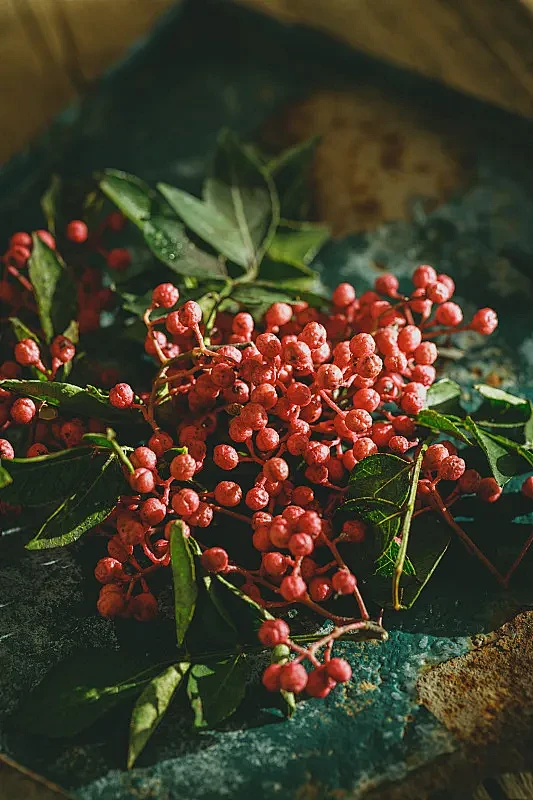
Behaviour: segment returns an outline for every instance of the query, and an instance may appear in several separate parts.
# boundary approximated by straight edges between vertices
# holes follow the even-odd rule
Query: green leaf
[[[18,341],[29,338],[39,343],[39,336],[30,329],[17,317],[10,317],[9,320],[11,324],[16,337]]]
[[[2,464],[0,464],[0,489],[3,489],[11,484],[13,480],[11,476],[7,470],[6,470]]]
[[[153,216],[143,224],[142,229],[145,241],[154,255],[178,274],[200,278],[212,278],[216,276],[225,276],[227,272],[223,261],[207,254],[195,246],[187,236],[183,224],[176,219],[172,219],[164,216]]]
[[[83,442],[93,447],[99,447],[104,448],[109,450],[113,450],[114,448],[113,442],[105,434],[97,433],[87,433],[83,435]]]
[[[78,416],[94,417],[102,421],[112,423],[134,422],[139,412],[134,411],[117,409],[110,405],[107,394],[94,387],[88,386],[84,389],[72,384],[56,382],[51,382],[8,380],[2,380],[0,385],[15,393],[30,397],[36,400],[44,401],[50,406],[59,408],[61,412],[69,415]]]
[[[199,729],[215,726],[231,715],[237,708],[244,698],[247,673],[247,665],[245,655],[241,653],[227,659],[207,662],[203,664],[194,665],[190,670],[187,688],[187,692],[194,714],[194,726]]]
[[[409,539],[409,554],[416,571],[416,575],[410,576],[405,569],[402,577],[401,596],[402,609],[411,608],[432,576],[446,552],[451,541],[451,537],[444,523],[433,519],[430,526],[421,520],[412,526]]]
[[[239,642],[243,643],[257,643],[257,631],[265,620],[274,618],[271,614],[221,575],[214,576],[207,576],[209,580],[208,591],[212,601],[221,615],[234,629],[237,633]]]
[[[32,458],[14,459],[9,461],[9,471],[13,482],[3,490],[2,499],[14,505],[37,507],[61,502],[74,492],[91,466],[91,462],[95,458],[94,451],[86,447],[80,447]],[[100,466],[105,463],[106,457],[100,460]]]
[[[242,254],[241,262],[250,270],[255,271],[271,241],[279,221],[279,204],[274,184],[268,172],[260,163],[251,150],[242,145],[230,131],[223,131],[219,138],[211,175],[205,184],[204,197],[207,205],[215,210],[229,221],[238,235]]]
[[[276,261],[285,263],[303,269],[311,263],[321,248],[330,237],[329,230],[325,227],[307,223],[292,227],[294,223],[284,223],[282,227],[278,228],[272,240],[268,250],[268,257]],[[313,276],[315,272],[308,269],[307,274]]]
[[[182,645],[185,635],[193,617],[197,599],[198,589],[196,582],[196,572],[194,560],[190,545],[183,532],[183,524],[180,520],[172,525],[170,541],[171,559],[171,565],[173,578],[176,627],[178,645]]]
[[[490,401],[495,407],[499,407],[503,406],[504,408],[515,407],[524,407],[528,402],[526,399],[515,396],[503,390],[484,384],[478,384],[473,387],[480,393],[482,397]]]
[[[233,221],[228,219],[214,207],[186,192],[163,183],[156,186],[174,210],[184,222],[186,226],[228,259],[243,267],[247,267],[249,254],[244,245],[240,230]]]
[[[393,606],[395,610],[399,610],[401,606],[399,592],[401,579],[404,569],[409,539],[411,524],[415,507],[419,477],[421,470],[424,454],[428,446],[428,442],[424,442],[418,451],[411,471],[409,492],[403,517],[401,528],[401,533],[399,546],[393,574],[392,589]]]
[[[379,554],[385,551],[400,529],[403,508],[409,492],[410,484],[410,472],[412,464],[396,456],[387,454],[375,454],[364,459],[356,465],[350,476],[349,499],[342,507],[343,512],[351,512],[372,526],[376,535],[376,544]]]
[[[452,414],[462,411],[459,402],[461,394],[461,388],[456,382],[444,377],[428,388],[426,403],[427,407],[438,411],[442,414]]]
[[[111,200],[128,219],[142,229],[144,221],[150,218],[151,214],[153,193],[148,185],[137,177],[121,171],[109,169],[104,172],[104,176],[100,181],[99,185],[104,194]]]
[[[57,206],[61,191],[62,183],[61,177],[54,173],[51,178],[49,186],[43,194],[40,202],[41,208],[46,220],[48,229],[55,236],[56,228]]]
[[[67,327],[63,332],[63,335],[71,340],[76,345],[79,341],[79,326],[77,320],[71,320]]]
[[[461,418],[451,415],[445,415],[438,412],[433,409],[426,409],[418,413],[416,423],[433,431],[444,433],[465,443],[470,445],[470,441],[460,429],[457,424],[462,422]]]
[[[533,403],[529,400],[529,410],[530,414],[528,420],[525,425],[524,430],[524,435],[525,443],[528,447],[533,445]]]
[[[315,136],[283,152],[268,163],[268,170],[274,179],[280,201],[280,212],[283,217],[291,219],[304,219],[309,215],[310,199],[312,195],[309,178],[310,171],[319,137]]]
[[[53,667],[35,689],[25,696],[15,714],[14,721],[17,726],[30,733],[54,738],[71,737],[88,727],[119,703],[130,698],[139,692],[161,668],[161,665],[148,665],[145,659],[128,657],[123,652],[103,649],[78,651]]]
[[[375,574],[384,577],[392,577],[400,546],[396,540],[393,540],[385,551],[378,558],[375,565]],[[406,557],[403,569],[403,574],[408,575],[415,575],[416,573],[414,565],[408,557]]]
[[[137,700],[131,716],[127,765],[130,770],[166,712],[176,691],[182,682],[190,667],[190,663],[179,663],[168,667],[159,675],[153,678],[150,683],[146,686]]]
[[[55,333],[61,333],[75,315],[76,307],[76,293],[74,284],[71,276],[54,251],[49,248],[37,235],[33,233],[33,247],[31,256],[28,263],[28,270],[29,278],[32,284],[42,328],[47,342],[51,340]]]
[[[38,550],[68,545],[77,540],[85,533],[104,521],[116,505],[118,499],[128,488],[118,461],[115,455],[111,455],[102,463],[102,458],[94,458],[89,465],[86,473],[75,490],[53,513],[30,542],[25,546],[29,550]]]
[[[523,449],[516,442],[487,432],[480,428],[471,417],[467,417],[464,424],[472,433],[485,454],[494,477],[501,488],[512,478],[526,471],[525,461],[533,465],[533,454]]]

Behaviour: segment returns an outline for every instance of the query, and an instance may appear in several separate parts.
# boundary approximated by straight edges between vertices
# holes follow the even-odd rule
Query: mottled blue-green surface
[[[194,736],[179,702],[165,719],[132,772],[124,772],[127,712],[99,725],[73,742],[51,741],[24,736],[11,729],[6,720],[18,700],[56,662],[80,646],[116,646],[123,641],[111,623],[95,616],[90,564],[82,545],[69,551],[27,553],[16,540],[0,541],[0,708],[3,713],[0,747],[15,759],[71,789],[83,800],[128,800],[132,798],[279,798],[340,796],[346,791],[362,797],[365,790],[389,780],[398,781],[412,770],[458,748],[456,739],[416,700],[416,678],[426,666],[468,651],[473,634],[494,629],[519,608],[530,606],[532,595],[527,579],[533,559],[526,560],[511,592],[504,594],[454,545],[413,611],[384,618],[391,635],[387,643],[340,646],[353,665],[355,679],[346,687],[335,690],[326,701],[309,700],[299,705],[294,720],[285,723],[274,711],[262,711],[252,689],[246,707],[222,730]],[[193,190],[198,189],[218,131],[223,125],[251,134],[278,105],[319,85],[337,86],[347,81],[371,83],[453,116],[470,116],[523,141],[525,124],[415,78],[354,55],[314,34],[283,27],[220,3],[198,2],[172,17],[132,59],[105,80],[81,109],[70,110],[41,142],[0,174],[0,225],[4,233],[41,223],[36,200],[52,169],[72,177],[106,165],[130,170],[151,181],[163,179]],[[481,305],[494,305],[500,311],[501,329],[488,345],[473,334],[463,334],[471,354],[448,369],[467,389],[482,375],[495,371],[505,384],[533,397],[533,329],[531,316],[533,245],[533,170],[505,140],[493,135],[474,146],[474,177],[471,187],[429,215],[414,203],[413,222],[394,224],[328,244],[317,264],[329,286],[345,278],[366,289],[374,281],[376,262],[406,277],[419,262],[431,263],[454,276],[466,313]],[[511,563],[533,522],[513,483],[501,502],[471,523],[472,534],[503,566]]]

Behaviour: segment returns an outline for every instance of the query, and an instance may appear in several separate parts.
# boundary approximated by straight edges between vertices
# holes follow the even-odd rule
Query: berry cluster
[[[358,462],[378,452],[394,453],[410,463],[421,444],[415,416],[424,408],[427,391],[437,377],[438,339],[467,329],[487,336],[498,326],[495,311],[484,307],[466,324],[460,307],[453,300],[453,280],[424,264],[414,271],[412,293],[404,296],[394,275],[381,275],[374,288],[358,297],[353,286],[344,282],[334,290],[328,311],[321,311],[303,302],[273,302],[258,325],[245,309],[233,315],[221,309],[207,321],[195,300],[180,301],[180,290],[169,282],[157,286],[144,316],[147,331],[144,350],[158,367],[150,391],[121,382],[110,388],[109,403],[117,409],[137,408],[152,429],[152,435],[122,458],[132,494],[123,497],[98,532],[107,538],[107,555],[96,564],[95,577],[102,586],[97,605],[101,615],[149,621],[158,614],[158,603],[148,584],[152,573],[170,564],[170,528],[179,519],[186,536],[193,532],[202,552],[201,563],[206,572],[227,574],[259,605],[282,613],[295,602],[334,622],[334,630],[305,650],[289,637],[289,626],[281,619],[266,620],[259,633],[260,642],[273,649],[273,662],[262,677],[266,688],[325,697],[336,683],[351,678],[348,662],[330,656],[334,640],[366,624],[370,617],[344,552],[363,543],[368,532],[362,522],[349,519],[339,529],[332,517],[346,495],[349,474]],[[475,493],[485,502],[495,502],[501,492],[495,481],[468,469],[451,442],[432,444],[424,454],[415,515],[435,510],[453,521],[448,508],[462,495]],[[99,420],[42,418],[34,400],[0,389],[0,424],[3,431],[14,425],[33,426],[27,457],[81,444],[84,433],[105,430]],[[33,338],[24,338],[14,346],[14,360],[1,364],[1,377],[17,378],[30,367],[52,381],[75,354],[75,344],[65,336],[56,336],[46,354]],[[12,306],[31,301],[31,285],[23,273],[31,254],[32,238],[20,232],[12,237],[4,262],[8,273],[2,283],[2,298]],[[78,284],[81,333],[99,326],[100,311],[112,301],[97,269],[86,267]],[[131,263],[127,249],[100,250],[110,270],[123,270]],[[76,219],[67,226],[66,236],[74,245],[91,241],[86,224]],[[246,547],[217,522],[228,516],[247,537]],[[336,613],[335,603],[340,596],[353,597],[354,613],[348,617]],[[125,220],[117,213],[106,218],[102,228],[118,232]],[[7,439],[0,439],[0,456],[13,459],[15,450]],[[439,482],[456,483],[445,500],[439,493]],[[56,248],[54,238],[42,231],[37,233],[50,248]],[[533,497],[533,478],[524,483],[524,493]],[[318,662],[318,650],[324,649],[323,663]],[[160,423],[163,404],[165,424]]]

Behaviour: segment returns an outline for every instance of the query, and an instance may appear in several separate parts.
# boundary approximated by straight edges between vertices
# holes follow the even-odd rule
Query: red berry
[[[145,446],[141,446],[136,448],[130,456],[131,462],[135,468],[144,467],[150,470],[155,470],[157,466],[157,454],[150,448]]]
[[[125,383],[118,383],[109,391],[109,398],[110,404],[117,408],[123,409],[128,408],[133,404],[134,398],[134,393],[130,385]]]
[[[354,302],[356,295],[354,287],[348,283],[342,283],[337,286],[332,295],[332,302],[340,308],[344,308]]]
[[[170,474],[175,480],[182,481],[188,481],[192,479],[196,471],[196,460],[189,454],[180,454],[173,459],[170,464]]]
[[[350,341],[349,345],[350,351],[355,358],[361,358],[369,356],[375,353],[376,345],[373,337],[367,333],[358,333]]]
[[[237,483],[230,481],[221,481],[216,485],[214,492],[214,496],[217,503],[222,506],[233,507],[239,504],[242,498],[242,489]]]
[[[152,497],[144,501],[140,508],[141,521],[148,526],[156,526],[164,520],[167,512],[166,506],[158,498]]]
[[[290,632],[289,625],[284,621],[280,619],[271,619],[263,622],[258,632],[258,636],[261,643],[268,647],[273,647],[286,642],[289,637]]]
[[[194,490],[185,488],[173,495],[172,500],[172,509],[178,514],[184,516],[188,516],[194,513],[199,509],[200,501],[198,494]]]
[[[38,344],[32,339],[28,338],[22,340],[15,345],[14,353],[17,363],[23,366],[27,366],[37,364],[40,360],[40,350]]]
[[[364,541],[366,536],[366,525],[362,522],[358,520],[350,520],[343,523],[342,532],[351,542],[360,543]]]
[[[211,524],[213,517],[213,510],[210,505],[201,501],[197,511],[192,514],[187,520],[190,525],[202,528],[207,528]]]
[[[151,436],[148,442],[148,447],[156,453],[157,458],[161,458],[165,452],[173,447],[174,441],[170,435],[163,431],[158,431]]]
[[[94,574],[97,581],[104,584],[114,583],[123,579],[124,577],[124,572],[121,562],[111,557],[106,557],[99,560],[95,568]]]
[[[306,688],[307,693],[312,697],[321,698],[327,697],[331,690],[336,685],[336,681],[328,675],[325,664],[315,669],[309,673]]]
[[[56,249],[56,242],[54,237],[48,231],[44,230],[37,230],[35,232],[41,241],[51,249],[54,250]]]
[[[296,533],[289,538],[288,546],[291,554],[298,558],[310,555],[314,549],[314,542],[311,536],[305,533]]]
[[[290,575],[282,579],[280,587],[280,592],[283,598],[289,602],[294,602],[301,598],[306,594],[307,588],[305,582],[300,576]]]
[[[312,600],[316,602],[324,602],[332,596],[333,592],[333,586],[331,580],[324,576],[317,576],[312,578],[309,584],[309,594]]]
[[[279,435],[275,429],[267,427],[259,431],[256,438],[256,445],[259,450],[266,452],[272,450],[278,446],[280,441]]]
[[[18,232],[13,234],[9,240],[9,246],[12,247],[18,246],[27,248],[31,248],[33,243],[32,238],[30,234],[25,232]]]
[[[262,566],[266,573],[271,576],[280,577],[286,573],[288,566],[287,557],[278,552],[266,552],[262,558]]]
[[[263,471],[266,478],[270,481],[280,481],[287,480],[289,476],[289,467],[286,461],[281,458],[271,458],[264,464]]]
[[[131,256],[128,250],[123,248],[115,248],[108,252],[106,262],[109,269],[120,271],[127,269],[131,263]]]
[[[526,478],[522,485],[521,490],[523,495],[528,498],[533,500],[533,476],[529,476],[531,477]]]
[[[177,303],[179,299],[179,289],[171,283],[161,283],[152,291],[152,307],[161,307],[167,309],[169,309]]]
[[[422,336],[420,329],[413,325],[408,325],[400,331],[398,338],[398,345],[401,350],[406,353],[411,353],[417,349],[421,342]]]
[[[36,407],[34,402],[29,398],[18,398],[13,404],[10,409],[11,418],[15,423],[22,424],[29,424],[33,419],[36,413]]]
[[[463,314],[461,309],[455,302],[446,302],[436,309],[435,321],[444,326],[454,327],[460,324],[463,319]]]
[[[425,471],[436,471],[441,463],[450,455],[446,447],[441,444],[435,444],[429,446],[423,457],[422,468]]]
[[[457,481],[464,474],[466,467],[464,460],[457,456],[451,455],[443,459],[440,463],[438,469],[438,477],[444,480]]]
[[[354,443],[352,450],[354,458],[359,461],[378,452],[378,447],[373,440],[367,437],[363,437]]]
[[[389,296],[395,296],[399,287],[399,282],[396,276],[389,274],[384,274],[375,279],[375,288],[376,292]]]
[[[128,560],[128,558],[133,554],[133,545],[125,543],[118,534],[110,538],[107,545],[108,554],[110,557],[122,563]]]
[[[205,550],[201,557],[201,561],[202,565],[206,571],[214,573],[224,572],[227,568],[229,563],[229,558],[227,553],[222,547],[212,547]]]
[[[287,324],[291,320],[293,312],[291,306],[282,302],[272,304],[265,314],[265,320],[269,328],[280,327]]]
[[[155,480],[153,472],[151,470],[144,468],[139,468],[129,475],[129,482],[132,489],[142,494],[152,492],[155,486]]]
[[[81,220],[72,220],[66,227],[66,238],[75,243],[84,243],[88,237],[88,228],[85,222]]]
[[[306,686],[308,678],[306,670],[300,663],[290,662],[282,666],[280,673],[280,688],[289,692],[298,693],[304,690]]]
[[[402,397],[400,403],[402,410],[409,414],[416,415],[424,408],[425,402],[425,398],[421,397],[420,395],[413,392],[405,392]]]
[[[3,459],[10,460],[15,457],[15,453],[13,447],[9,441],[5,439],[0,439],[0,458]]]
[[[375,390],[368,388],[363,388],[356,391],[353,397],[353,407],[356,408],[363,409],[370,413],[377,409],[381,401],[380,395]]]
[[[248,491],[245,498],[246,505],[253,511],[259,511],[267,506],[270,498],[268,493],[262,487],[254,487]]]
[[[270,664],[265,670],[262,676],[262,682],[266,689],[271,692],[275,692],[280,690],[280,677],[282,666],[279,664]]]
[[[112,618],[120,615],[125,611],[126,605],[126,599],[122,589],[117,586],[109,586],[115,591],[104,591],[109,587],[105,586],[101,589],[97,605],[97,610],[103,617]]]
[[[405,437],[396,435],[390,438],[388,444],[389,449],[394,453],[403,454],[408,450],[411,446],[409,442]]]
[[[231,470],[238,466],[239,462],[239,456],[236,450],[231,446],[226,444],[216,445],[213,452],[213,461],[218,467],[224,470]]]
[[[240,419],[242,424],[254,431],[262,430],[268,423],[268,415],[264,407],[257,403],[250,402],[241,410]]]
[[[484,335],[491,335],[497,327],[498,323],[498,318],[496,313],[493,309],[487,308],[483,308],[476,312],[470,324],[470,329]]]
[[[471,494],[476,493],[481,481],[481,476],[475,469],[467,469],[459,479],[459,490],[464,494]]]
[[[50,352],[53,358],[57,359],[62,363],[67,363],[71,361],[75,354],[76,350],[75,346],[70,339],[64,336],[56,336],[50,346]]]
[[[356,588],[357,582],[355,576],[346,569],[342,569],[333,574],[331,581],[333,588],[338,594],[352,594]]]
[[[476,492],[477,496],[484,502],[489,503],[494,503],[500,498],[502,491],[495,479],[491,477],[483,478],[480,482]]]
[[[352,675],[352,670],[349,663],[345,660],[340,658],[333,658],[325,665],[328,676],[338,683],[350,681]]]
[[[373,420],[370,414],[363,409],[359,408],[348,412],[344,420],[346,427],[351,431],[355,433],[362,433],[367,431],[371,428]]]
[[[26,456],[27,458],[31,458],[46,455],[49,453],[47,446],[41,443],[36,442],[27,449]]]
[[[428,299],[437,304],[441,304],[449,300],[453,292],[450,292],[450,288],[446,284],[439,281],[426,285],[426,294]]]
[[[183,325],[187,328],[193,328],[199,325],[202,319],[202,310],[198,303],[192,300],[187,302],[178,310],[178,318],[182,325]]]
[[[436,282],[437,278],[437,274],[434,268],[428,265],[422,265],[417,268],[413,274],[412,279],[414,286],[418,288],[426,288],[430,284]]]
[[[84,434],[86,430],[80,419],[73,419],[62,424],[60,430],[60,436],[61,438],[69,448],[79,446],[82,442]]]
[[[144,539],[145,533],[145,529],[141,522],[136,519],[129,514],[120,514],[117,520],[117,530],[123,542],[127,545],[133,546],[140,543]]]
[[[137,595],[130,600],[129,609],[132,615],[137,621],[148,622],[154,619],[158,613],[158,607],[157,600],[153,594],[149,592],[142,592],[141,594]]]

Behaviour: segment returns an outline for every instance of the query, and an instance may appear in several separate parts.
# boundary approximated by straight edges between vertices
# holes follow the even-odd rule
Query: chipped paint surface
[[[260,712],[251,704],[219,731],[194,736],[178,702],[147,747],[134,771],[125,773],[127,714],[107,721],[73,742],[32,740],[11,729],[6,721],[18,698],[41,678],[50,665],[80,646],[118,644],[113,625],[94,616],[94,587],[84,579],[92,569],[81,559],[82,546],[45,558],[5,539],[0,545],[2,592],[0,615],[0,747],[20,762],[72,790],[80,800],[198,800],[268,798],[314,800],[361,797],[388,782],[396,785],[419,768],[456,753],[465,737],[491,724],[486,694],[476,694],[477,717],[460,708],[462,679],[492,686],[494,708],[511,708],[523,686],[521,650],[529,652],[517,626],[495,639],[488,635],[532,602],[527,574],[533,559],[525,563],[511,594],[502,595],[458,547],[452,547],[413,612],[384,617],[392,636],[386,644],[342,645],[340,649],[353,665],[354,681],[332,693],[326,702],[310,700],[300,704],[290,724],[273,712]],[[22,217],[1,215],[0,224],[26,228],[36,200],[13,192],[37,158],[61,165],[66,172],[112,164],[152,180],[165,179],[196,191],[218,130],[225,124],[247,133],[262,123],[271,110],[292,94],[325,81],[316,71],[316,35],[305,50],[300,34],[244,17],[236,35],[233,16],[209,6],[213,38],[206,41],[205,2],[198,6],[134,66],[117,75],[99,91],[79,119],[73,111],[30,161],[1,179],[5,197],[0,202],[8,210],[14,197]],[[473,339],[473,353],[447,366],[467,391],[480,378],[533,395],[533,356],[531,330],[533,235],[533,174],[527,163],[514,161],[512,150],[486,140],[474,146],[471,185],[431,212],[415,200],[408,221],[395,222],[333,242],[321,254],[319,267],[327,284],[348,278],[364,291],[385,268],[405,279],[417,262],[433,263],[456,278],[466,309],[493,304],[500,310],[503,327],[479,359],[481,339]],[[508,565],[533,522],[530,514],[511,495],[479,518],[473,534]],[[374,66],[366,78],[356,58],[354,83],[377,80],[391,92],[407,91],[423,103],[437,92],[386,68],[382,77]],[[286,55],[294,45],[308,70],[293,71]],[[320,63],[334,62],[338,49],[324,44]],[[501,687],[493,664],[499,664],[506,677]],[[473,104],[468,112],[482,117],[486,111]],[[529,690],[520,696],[530,703]]]

